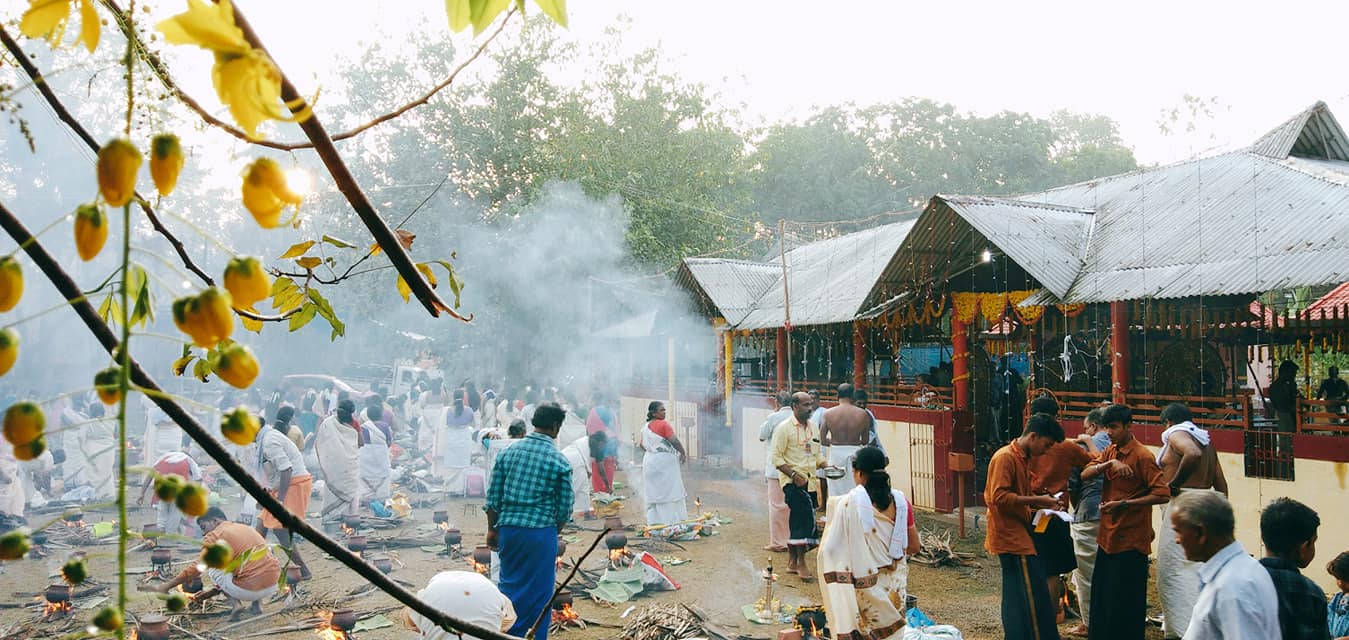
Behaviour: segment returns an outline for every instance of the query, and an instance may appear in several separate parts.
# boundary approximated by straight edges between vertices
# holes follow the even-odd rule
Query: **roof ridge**
[[[948,202],[953,201],[961,203],[976,204],[983,202],[994,202],[1011,206],[1028,207],[1057,210],[1066,212],[1093,215],[1097,212],[1094,208],[1085,208],[1046,202],[1039,202],[1012,197],[1000,196],[987,196],[975,195],[973,196],[936,194]]]

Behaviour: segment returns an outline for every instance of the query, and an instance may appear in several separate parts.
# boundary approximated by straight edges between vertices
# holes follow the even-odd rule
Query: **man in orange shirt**
[[[1030,528],[1033,512],[1042,509],[1063,509],[1061,501],[1049,495],[1034,495],[1029,470],[1030,462],[1064,439],[1063,429],[1055,419],[1046,414],[1035,414],[1028,422],[1021,436],[995,453],[990,460],[984,497],[988,510],[985,549],[999,557],[1002,573],[1002,619],[1006,640],[1055,640],[1059,638],[1055,620],[1055,609],[1048,592],[1046,576],[1031,539]]]
[[[1092,618],[1088,636],[1090,640],[1135,640],[1144,636],[1148,563],[1154,533],[1150,507],[1168,502],[1171,493],[1152,453],[1133,437],[1131,430],[1131,409],[1124,404],[1112,404],[1102,411],[1102,420],[1112,444],[1084,469],[1081,476],[1083,482],[1103,475],[1097,558],[1094,573],[1090,607]]]
[[[1057,516],[1041,522],[1044,526],[1035,528],[1031,534],[1037,556],[1048,578],[1048,591],[1057,613],[1056,620],[1062,621],[1063,612],[1061,597],[1063,593],[1062,576],[1076,570],[1077,562],[1069,524]],[[1074,469],[1081,470],[1099,451],[1089,452],[1079,444],[1090,441],[1090,436],[1083,434],[1076,439],[1057,443],[1042,455],[1031,460],[1029,464],[1033,493],[1055,496],[1066,496],[1070,477]],[[1031,402],[1031,414],[1043,413],[1057,419],[1059,406],[1053,398],[1044,395]]]
[[[232,618],[239,618],[246,612],[253,614],[261,614],[260,602],[276,593],[281,570],[281,564],[263,538],[253,527],[230,521],[219,507],[212,507],[196,520],[203,533],[203,562],[210,547],[219,541],[229,547],[233,558],[248,554],[234,570],[209,568],[205,572],[212,582],[211,588],[196,595],[193,599],[200,601],[223,592],[233,603]],[[154,589],[164,594],[179,585],[191,582],[202,574],[196,563],[192,563],[170,581]],[[252,603],[245,609],[245,602]]]

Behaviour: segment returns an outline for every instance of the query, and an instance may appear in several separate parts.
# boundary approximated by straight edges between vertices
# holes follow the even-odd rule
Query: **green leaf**
[[[300,311],[289,317],[288,323],[289,331],[294,332],[306,325],[313,319],[317,311],[317,306],[311,303],[306,303],[301,307]]]
[[[310,248],[317,243],[316,241],[310,240],[293,245],[277,259],[284,259],[302,256]]]
[[[310,288],[307,292],[308,299],[318,308],[318,314],[328,321],[332,329],[330,340],[334,340],[338,337],[345,335],[345,325],[337,316],[329,303],[321,294],[317,289]]]
[[[274,281],[272,289],[272,308],[280,312],[284,312],[294,308],[302,301],[304,296],[303,292],[295,282],[287,277],[279,277]]]
[[[213,368],[208,360],[203,358],[204,359],[198,359],[193,366],[193,376],[203,382],[208,382],[210,373],[213,373]]]
[[[141,325],[143,327],[154,321],[153,301],[149,285],[148,276],[141,265],[132,265],[127,273],[128,294],[130,299],[134,301],[129,322],[131,326]]]
[[[355,248],[356,245],[350,243],[329,235],[322,235],[321,241],[339,248]]]
[[[464,286],[464,283],[451,263],[445,260],[438,260],[434,262],[447,270],[447,280],[454,296],[454,307],[458,308],[460,304],[461,293]]]
[[[467,27],[471,22],[471,9],[469,0],[446,0],[446,10],[449,21],[451,31],[456,33],[461,31]]]
[[[560,25],[564,27],[568,27],[568,22],[566,10],[566,0],[535,0],[535,4],[537,4],[542,11]]]
[[[510,4],[510,0],[470,0],[472,22],[474,27],[474,35],[480,35]]]

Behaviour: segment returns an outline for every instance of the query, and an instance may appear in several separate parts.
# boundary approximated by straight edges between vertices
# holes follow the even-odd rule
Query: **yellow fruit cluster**
[[[223,281],[225,288],[232,296],[234,308],[247,309],[270,295],[272,283],[257,258],[249,256],[231,258],[224,271]]]
[[[276,161],[269,158],[260,158],[249,165],[245,170],[242,191],[243,204],[262,228],[274,228],[282,225],[281,214],[286,206],[291,205],[297,207],[302,201],[302,196],[290,189],[284,172]]]
[[[237,388],[243,389],[249,387],[259,374],[259,365],[251,350],[243,344],[233,343],[218,351],[218,359],[215,366],[216,372],[222,380]]]
[[[187,296],[174,301],[172,308],[175,325],[182,331],[192,337],[194,345],[205,348],[213,348],[222,340],[229,338],[233,331],[234,321],[230,294],[211,287],[194,296]]]
[[[221,430],[223,435],[233,443],[242,446],[247,446],[254,441],[261,427],[259,419],[246,408],[241,406],[223,415],[221,422]]]
[[[46,450],[45,433],[45,416],[41,408],[33,401],[21,401],[12,405],[6,410],[3,420],[3,436],[12,445],[15,458],[22,461],[34,460]]]

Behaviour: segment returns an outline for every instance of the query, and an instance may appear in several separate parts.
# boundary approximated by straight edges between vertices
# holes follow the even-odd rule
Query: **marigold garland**
[[[1073,318],[1079,315],[1086,309],[1086,303],[1077,303],[1075,304],[1057,304],[1055,305],[1066,318]]]
[[[1003,318],[1005,309],[1007,305],[1007,294],[1004,292],[986,293],[980,294],[980,309],[984,317],[990,324],[998,322]]]
[[[963,323],[967,324],[972,322],[979,307],[980,298],[978,293],[951,293],[952,303],[953,317]]]
[[[1022,324],[1034,324],[1042,318],[1044,311],[1044,306],[1038,305],[1032,305],[1022,306],[1021,303],[1035,293],[1037,290],[1023,290],[1008,292],[1008,300],[1016,315]]]

